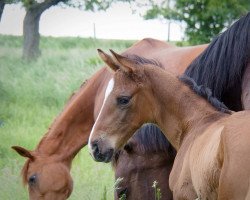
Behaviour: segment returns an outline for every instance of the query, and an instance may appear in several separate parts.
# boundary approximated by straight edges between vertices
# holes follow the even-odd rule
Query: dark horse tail
[[[228,29],[212,41],[205,51],[192,62],[186,70],[184,74],[190,77],[196,81],[198,85],[203,85],[211,89],[213,93],[213,96],[217,97],[220,101],[224,102],[226,106],[235,111],[242,110],[241,97],[241,92],[242,78],[248,62],[250,61],[250,11],[247,15],[241,18],[237,21]]]

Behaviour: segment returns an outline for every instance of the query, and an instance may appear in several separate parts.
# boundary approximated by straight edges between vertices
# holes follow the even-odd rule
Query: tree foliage
[[[146,13],[144,17],[147,19],[157,18],[161,18],[178,21],[185,22],[186,26],[185,33],[190,43],[192,44],[209,43],[214,36],[219,34],[223,29],[231,24],[235,20],[250,10],[250,4],[249,0],[190,0],[175,0],[173,5],[169,7],[168,1],[163,1],[155,3],[154,1],[151,1],[151,7]]]

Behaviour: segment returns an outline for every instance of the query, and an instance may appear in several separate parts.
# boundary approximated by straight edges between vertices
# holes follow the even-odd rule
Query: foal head
[[[113,79],[111,79],[106,90],[104,102],[99,114],[90,134],[89,143],[90,152],[96,161],[109,162],[113,155],[114,151],[122,147],[133,134],[139,128],[146,122],[154,122],[154,109],[153,105],[154,99],[151,94],[151,88],[147,82],[144,72],[144,65],[154,65],[154,63],[149,61],[144,63],[141,59],[132,59],[122,56],[111,51],[114,57],[112,57],[105,53],[99,50],[99,55],[103,60],[115,73]]]
[[[24,157],[28,158],[22,170],[23,183],[28,185],[29,194],[30,200],[63,200],[67,199],[70,195],[73,187],[73,182],[69,170],[63,162],[58,160],[54,158],[50,158],[36,155],[36,153],[25,149],[21,147],[17,146],[11,147],[19,154]]]

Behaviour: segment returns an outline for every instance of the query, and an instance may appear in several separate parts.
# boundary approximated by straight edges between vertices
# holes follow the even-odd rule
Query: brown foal
[[[250,112],[244,111],[232,114],[229,110],[225,113],[220,112],[203,98],[194,93],[191,89],[172,74],[165,71],[155,65],[151,62],[145,63],[141,63],[137,60],[122,56],[112,51],[113,57],[99,50],[99,53],[104,62],[115,72],[113,79],[110,80],[105,95],[105,99],[98,117],[92,129],[89,141],[90,152],[95,160],[105,162],[109,162],[116,151],[123,146],[134,133],[139,128],[145,123],[150,122],[157,124],[161,129],[167,138],[177,151],[177,155],[170,176],[170,189],[173,191],[174,199],[233,199],[238,200],[250,198],[249,177],[250,179],[250,126],[249,122],[250,118]]]

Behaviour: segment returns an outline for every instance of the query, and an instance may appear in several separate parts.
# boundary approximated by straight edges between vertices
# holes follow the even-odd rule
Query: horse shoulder
[[[217,199],[217,191],[219,184],[220,171],[221,163],[220,159],[221,151],[220,144],[221,146],[221,136],[223,133],[224,125],[217,123],[205,129],[207,130],[195,140],[190,151],[189,163],[192,179],[193,185],[197,194],[199,198],[204,199]]]
[[[223,131],[224,127],[221,123],[217,123],[206,128],[203,134],[194,135],[188,138],[181,147],[177,154],[175,162],[171,173],[170,182],[170,187],[173,191],[176,198],[193,199],[197,198],[206,199],[216,199],[217,195],[217,191],[219,183],[221,161],[219,160],[221,152],[221,135]]]
[[[195,191],[193,186],[189,164],[190,146],[189,146],[185,152],[183,156],[184,151],[178,152],[170,175],[170,181],[169,179],[170,188],[173,192],[173,199],[196,199],[197,195]]]
[[[250,123],[249,124],[250,116],[250,111],[241,111],[243,112],[238,112],[232,115],[227,119],[226,124],[225,130],[222,136],[223,150],[223,164],[221,170],[220,182],[219,187],[219,198],[224,198],[226,199],[230,197],[230,199],[248,199],[250,192],[250,188],[249,184],[250,176]]]

